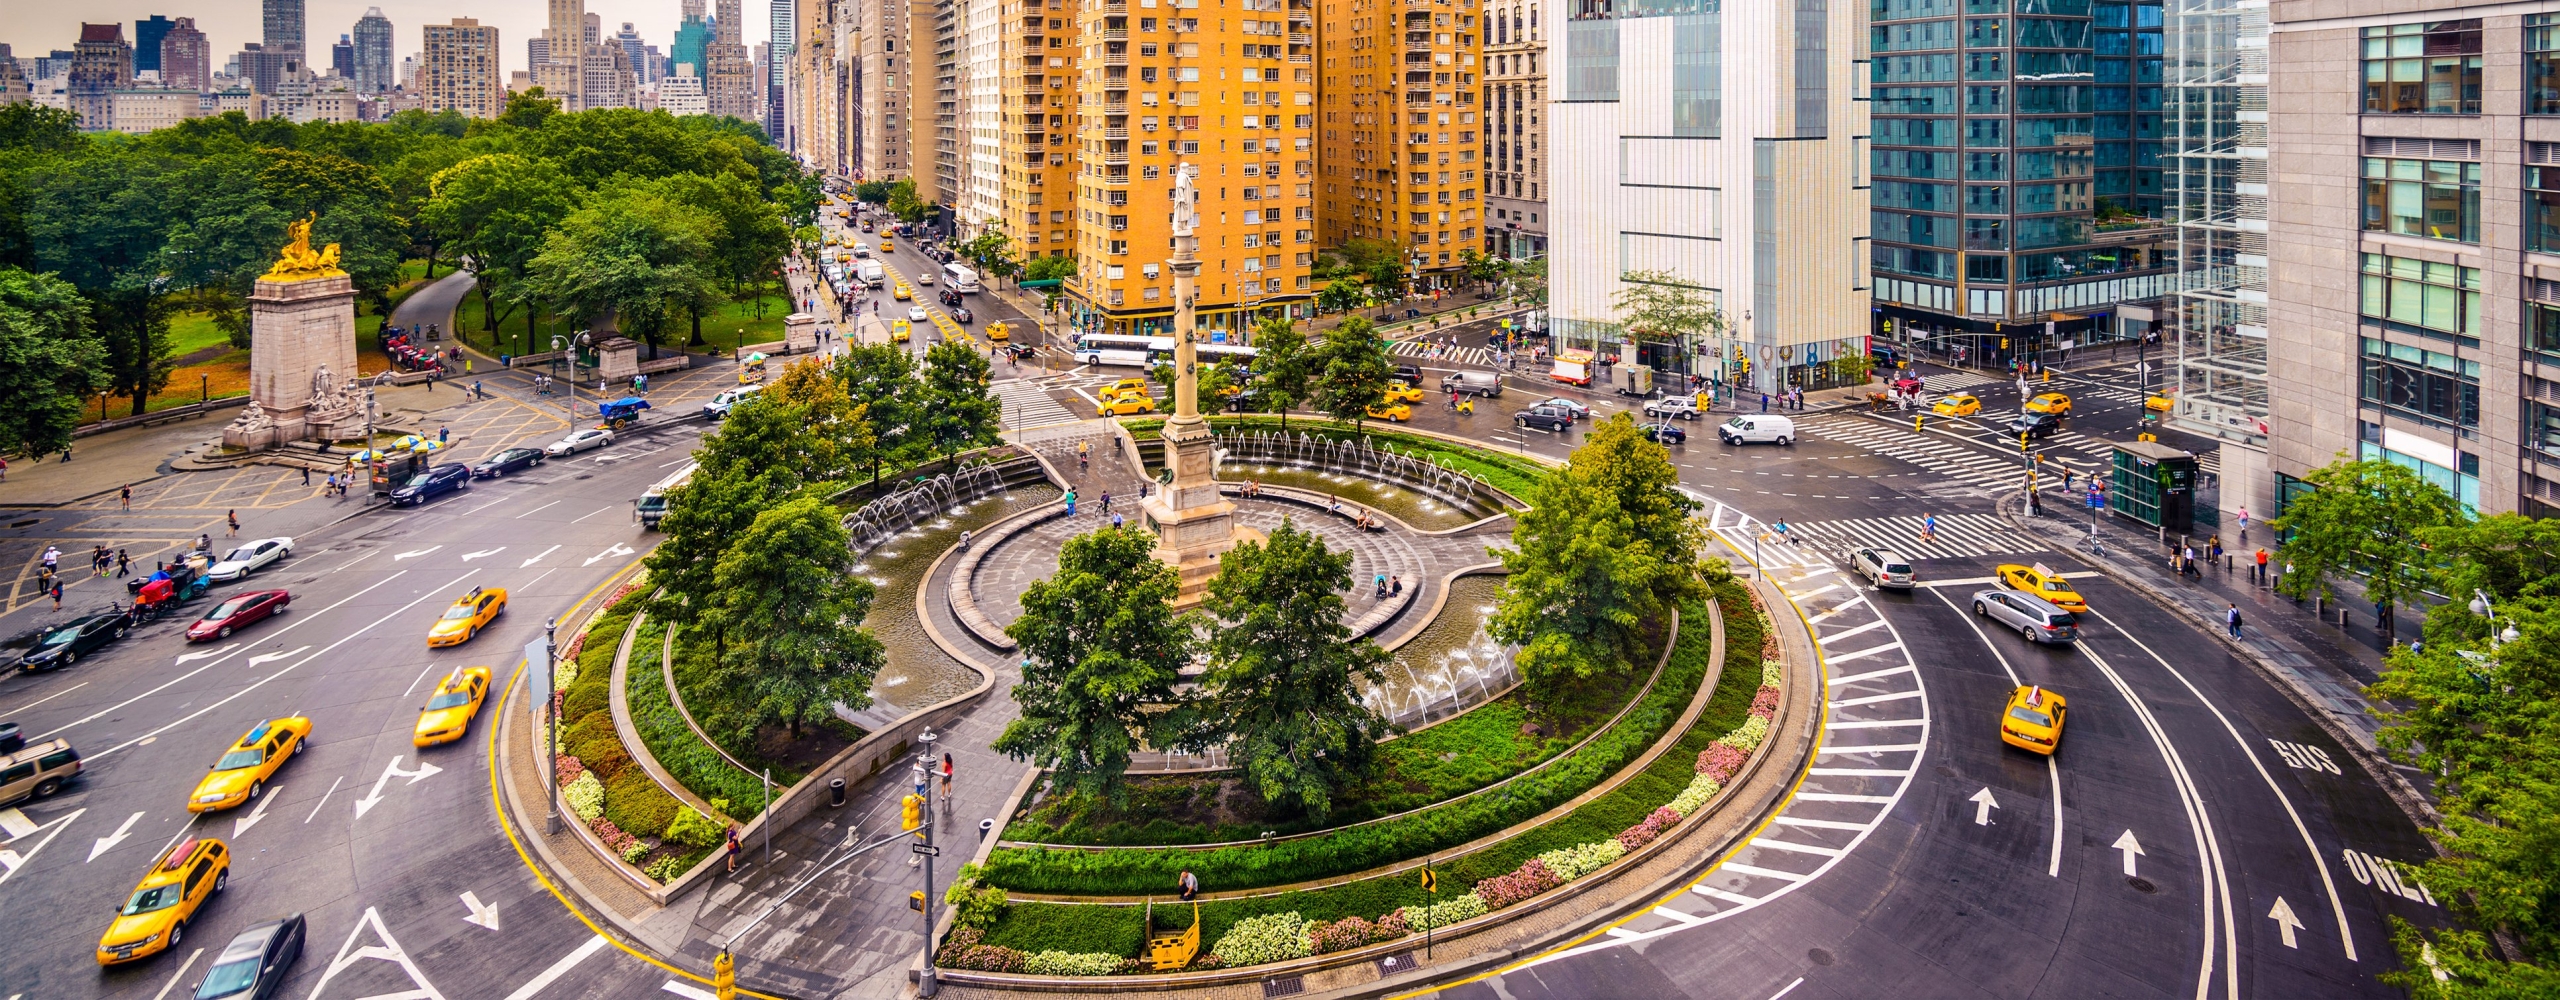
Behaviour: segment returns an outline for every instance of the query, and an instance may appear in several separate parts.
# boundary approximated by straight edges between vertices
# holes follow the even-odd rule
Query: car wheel
[[[2037,637],[2035,630],[2030,626],[2021,626],[2022,636],[2032,644],[2038,643],[2040,641]]]
[[[224,625],[218,631],[218,638],[222,638],[226,639],[231,636],[233,630],[229,625]]]
[[[263,791],[263,782],[254,782],[248,796],[248,801],[254,801],[259,798]]]
[[[126,634],[127,626],[118,625],[111,633],[113,637],[120,639]]]
[[[183,939],[185,932],[185,922],[182,920],[172,925],[169,937],[169,950],[175,950]]]
[[[1786,436],[1780,436],[1774,440],[1776,444],[1783,447],[1791,445],[1791,439]]]
[[[78,655],[77,651],[66,649],[64,655],[58,662],[58,666],[69,666],[76,662]]]
[[[1987,609],[1984,603],[1977,601],[1972,603],[1972,609],[1977,616],[1987,616]]]
[[[59,791],[63,783],[60,778],[48,778],[34,786],[30,795],[35,798],[44,798],[49,797]]]
[[[212,890],[215,893],[222,893],[227,887],[228,869],[226,868],[218,874]]]

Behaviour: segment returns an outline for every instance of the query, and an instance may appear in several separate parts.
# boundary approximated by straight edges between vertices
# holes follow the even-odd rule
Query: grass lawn
[[[794,310],[786,293],[768,292],[759,298],[751,295],[734,300],[703,316],[702,325],[703,340],[724,354],[734,353],[738,345],[776,342],[784,339],[783,319]],[[689,339],[690,323],[680,319],[671,344]],[[759,303],[763,314],[758,316]]]

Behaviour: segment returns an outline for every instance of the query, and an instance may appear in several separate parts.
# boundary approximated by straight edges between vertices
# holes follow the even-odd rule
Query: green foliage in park
[[[1642,627],[1696,592],[1700,538],[1690,515],[1697,506],[1677,490],[1678,474],[1662,446],[1641,439],[1630,416],[1622,413],[1597,423],[1563,470],[1545,478],[1529,498],[1531,508],[1516,518],[1512,549],[1497,553],[1510,573],[1499,609],[1487,628],[1495,638],[1522,646],[1515,660],[1533,685],[1555,690],[1626,671],[1642,653]]]
[[[1086,796],[1124,802],[1126,768],[1142,741],[1164,747],[1190,727],[1174,688],[1194,644],[1192,619],[1174,612],[1169,603],[1179,589],[1174,569],[1151,558],[1156,536],[1137,527],[1108,528],[1070,539],[1060,551],[1058,573],[1029,587],[1021,597],[1022,613],[1006,630],[1023,652],[1022,681],[1011,690],[1021,713],[992,745],[998,752],[1050,769],[1052,786]]]
[[[1032,258],[1026,263],[1023,274],[1023,280],[1057,280],[1072,276],[1076,270],[1074,258],[1066,256],[1043,256]]]
[[[946,460],[959,452],[998,441],[1001,406],[991,387],[991,371],[987,357],[965,342],[943,341],[929,347],[919,383],[920,390],[912,426],[934,453]]]
[[[73,286],[58,279],[13,268],[0,268],[0,398],[12,401],[0,410],[0,454],[42,455],[67,448],[80,415],[82,399],[106,386],[105,347],[88,336],[88,306]]]
[[[858,710],[869,705],[873,676],[886,657],[884,646],[859,624],[868,613],[875,590],[871,581],[850,572],[853,559],[839,515],[821,497],[803,496],[763,510],[717,559],[703,617],[705,627],[729,637],[717,660],[716,703],[696,713],[705,726],[747,736],[766,722],[780,722],[796,741],[806,723],[829,714],[836,703]]]
[[[1364,317],[1351,317],[1326,332],[1321,342],[1312,346],[1309,364],[1311,405],[1332,418],[1361,426],[1367,418],[1367,410],[1380,403],[1393,377],[1393,364],[1373,325]]]
[[[2385,461],[2340,461],[2309,472],[2304,478],[2314,489],[2291,500],[2282,515],[2269,523],[2285,540],[2282,557],[2292,567],[2278,577],[2277,590],[2297,599],[2335,596],[2333,584],[2349,574],[2360,575],[2365,597],[2387,609],[2419,598],[2434,571],[2435,560],[2409,543],[2432,530],[2466,523],[2468,514],[2452,496],[2405,467]]]

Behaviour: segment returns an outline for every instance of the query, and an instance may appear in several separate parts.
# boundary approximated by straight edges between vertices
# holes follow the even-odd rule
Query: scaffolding
[[[2182,270],[2163,325],[2174,349],[2167,387],[2176,400],[2169,419],[2177,429],[2263,450],[2267,435],[2267,264],[2268,176],[2267,143],[2268,9],[2266,0],[2169,0],[2167,12],[2164,102],[2171,136],[2164,179]]]

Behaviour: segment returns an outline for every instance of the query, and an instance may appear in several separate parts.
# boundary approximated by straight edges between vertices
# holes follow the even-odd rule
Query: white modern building
[[[960,56],[961,138],[965,145],[962,186],[956,201],[960,234],[966,239],[1005,218],[1004,201],[1003,103],[1004,99],[1003,29],[1001,0],[965,0],[962,6],[963,31]]]
[[[1558,350],[1591,350],[1670,372],[1742,378],[1741,358],[1751,361],[1746,384],[1755,391],[1832,384],[1844,368],[1833,361],[1866,355],[1868,331],[1867,4],[1816,0],[1727,6],[1716,0],[1573,0],[1547,8],[1548,64],[1557,81],[1547,92],[1551,321]],[[1630,274],[1658,275],[1711,296],[1729,322],[1724,332],[1693,331],[1652,343],[1628,343],[1614,302]]]
[[[697,67],[690,63],[680,63],[675,65],[675,74],[657,83],[657,109],[679,116],[709,114],[709,106],[702,79],[697,75]]]

